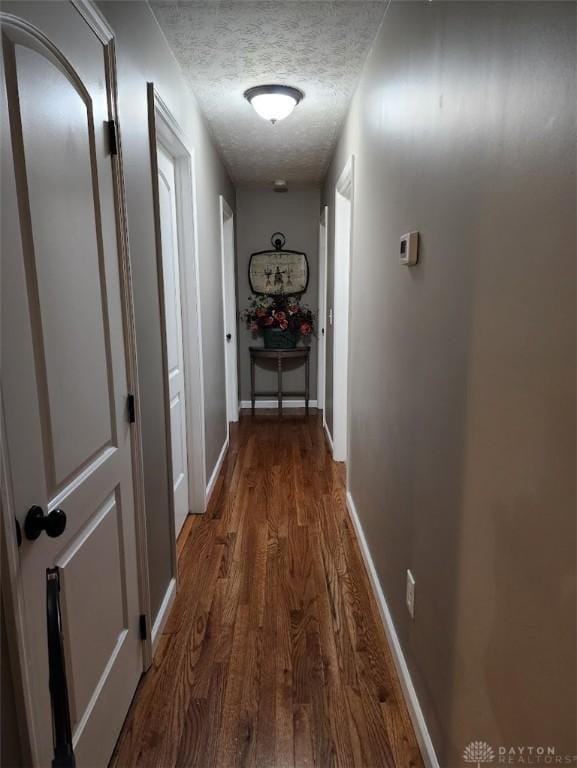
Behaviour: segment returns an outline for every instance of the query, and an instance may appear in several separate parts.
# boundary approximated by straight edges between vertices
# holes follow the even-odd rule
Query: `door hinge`
[[[136,419],[135,402],[135,398],[134,394],[129,394],[127,397],[127,403],[128,423],[135,423]]]
[[[147,621],[146,614],[141,614],[139,618],[139,632],[141,640],[146,640],[148,636]]]
[[[107,120],[108,125],[108,129],[109,151],[111,155],[118,155],[117,129],[115,120]]]

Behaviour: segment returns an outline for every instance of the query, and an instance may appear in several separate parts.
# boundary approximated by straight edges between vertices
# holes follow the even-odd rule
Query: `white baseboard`
[[[176,594],[176,579],[172,578],[167,589],[151,631],[151,636],[152,652],[154,655],[159,640],[165,625]]]
[[[439,764],[426,723],[409,671],[391,615],[383,592],[351,494],[347,491],[346,498],[347,508],[357,536],[364,562],[366,567],[385,631],[392,653],[416,736],[424,761],[427,768],[439,768]]]
[[[331,454],[334,452],[333,440],[331,435],[326,421],[323,416],[323,425],[325,434],[330,448]]]
[[[305,399],[283,399],[282,405],[283,409],[301,408],[305,407]],[[258,409],[278,409],[278,400],[264,400],[256,399],[255,406]],[[250,409],[252,405],[250,400],[241,401],[241,409]],[[317,408],[317,400],[309,400],[309,408]]]
[[[229,445],[228,435],[223,447],[207,484],[205,496],[205,511],[208,507],[209,502],[225,458]]]

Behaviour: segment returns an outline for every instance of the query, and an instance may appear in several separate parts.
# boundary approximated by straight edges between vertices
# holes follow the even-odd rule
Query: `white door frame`
[[[227,286],[227,260],[225,236],[225,226],[230,220],[233,234],[233,284],[236,285],[236,276],[234,252],[234,215],[230,206],[222,195],[219,195],[220,211],[221,259],[222,288],[223,302],[223,327],[225,335],[230,332],[232,336],[230,341],[223,339],[224,348],[226,395],[227,427],[227,438],[229,434],[229,426],[231,422],[237,422],[239,418],[238,385],[238,332],[236,298],[235,291],[231,296]],[[229,363],[228,345],[234,345],[236,365],[232,367]]]
[[[334,279],[333,310],[333,412],[333,457],[335,461],[347,461],[349,453],[349,343],[350,311],[350,285],[353,226],[354,157],[350,156],[336,184],[335,199]]]
[[[205,448],[204,387],[200,301],[199,259],[194,149],[183,132],[153,83],[148,83],[151,156],[152,161],[155,219],[157,238],[157,264],[159,271],[163,356],[165,379],[165,405],[168,452],[171,445],[170,422],[170,401],[167,382],[167,359],[162,260],[160,244],[160,217],[158,201],[157,145],[158,141],[169,151],[174,160],[177,201],[177,224],[178,234],[184,362],[189,493],[189,511],[194,514],[205,513]],[[175,538],[173,535],[173,577],[177,578]],[[172,463],[167,455],[170,487],[172,488]],[[175,515],[171,514],[172,526]]]
[[[318,341],[318,363],[317,386],[317,407],[323,411],[323,424],[326,425],[325,408],[326,378],[326,316],[327,294],[327,267],[328,245],[328,206],[324,206],[321,213],[319,228],[319,285],[318,308],[318,326],[319,330]]]
[[[91,0],[70,0],[102,45],[109,88],[109,119],[114,120],[117,127],[117,154],[111,156],[116,215],[118,233],[119,270],[128,388],[135,397],[135,421],[131,426],[131,444],[140,610],[150,624],[151,615],[148,565],[141,422],[131,258],[130,260],[121,135],[118,118],[117,73],[114,32],[105,18]],[[2,568],[1,594],[4,604],[7,635],[15,690],[18,723],[24,762],[35,767],[40,765],[37,735],[34,723],[32,692],[27,665],[27,649],[24,606],[25,600],[19,573],[19,557],[15,528],[15,510],[9,470],[9,447],[6,440],[2,399],[0,390],[0,560]],[[142,644],[144,671],[152,664],[152,643],[149,634]],[[20,18],[19,25],[36,37],[38,30]]]

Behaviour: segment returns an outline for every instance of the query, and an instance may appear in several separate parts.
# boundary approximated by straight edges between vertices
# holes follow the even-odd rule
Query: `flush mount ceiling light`
[[[253,87],[244,92],[244,96],[249,102],[260,116],[274,124],[279,120],[284,119],[290,115],[295,107],[304,97],[304,93],[296,88],[289,86],[274,84]]]

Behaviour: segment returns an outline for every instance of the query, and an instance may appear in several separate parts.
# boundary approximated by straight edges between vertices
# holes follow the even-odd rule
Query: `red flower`
[[[277,296],[264,299],[257,297],[249,298],[250,305],[248,309],[243,310],[240,315],[251,333],[261,333],[266,329],[275,328],[297,335],[309,336],[314,332],[314,317],[312,312],[306,304],[301,305],[295,298],[283,296]]]

